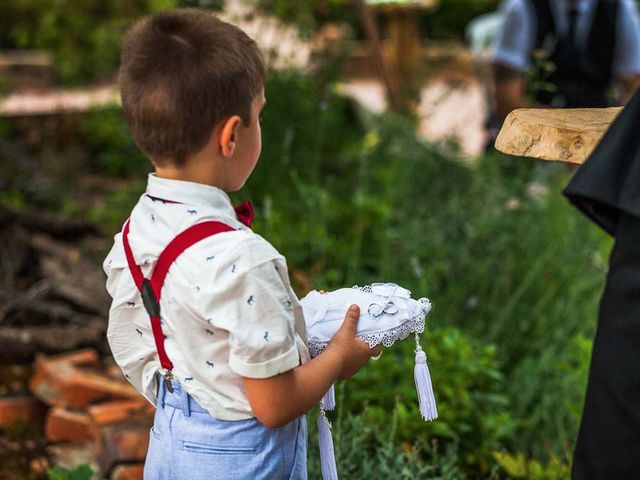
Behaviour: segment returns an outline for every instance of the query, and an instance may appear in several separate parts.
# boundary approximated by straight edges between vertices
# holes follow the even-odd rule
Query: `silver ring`
[[[394,315],[399,312],[399,308],[391,301],[389,301],[385,307],[383,311],[385,313],[390,315]]]
[[[383,307],[380,305],[375,303],[371,303],[373,304],[370,304],[367,311],[373,317],[379,317],[384,311]]]

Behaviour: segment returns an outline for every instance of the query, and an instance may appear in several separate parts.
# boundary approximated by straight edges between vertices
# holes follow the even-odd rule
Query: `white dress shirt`
[[[507,0],[503,6],[504,23],[493,53],[493,61],[510,66],[518,70],[525,70],[530,64],[531,53],[534,49],[537,25],[535,11],[529,0]],[[640,74],[640,19],[635,0],[620,0],[617,23],[616,42],[613,64],[613,72],[616,77],[627,77]],[[598,0],[577,0],[576,5],[578,13],[576,28],[576,42],[583,45],[587,42]],[[568,20],[569,0],[551,0],[551,8],[558,33],[563,34],[568,31]]]
[[[208,220],[220,221],[238,230],[211,236],[193,245],[177,258],[167,274],[161,297],[161,313],[166,352],[174,366],[173,375],[195,399],[216,418],[224,420],[239,420],[253,417],[241,377],[268,378],[289,370],[309,360],[306,328],[302,310],[290,284],[285,259],[264,239],[239,222],[228,197],[222,190],[207,185],[159,178],[152,174],[149,178],[146,194],[141,197],[131,214],[129,239],[134,258],[148,278],[160,253],[175,236],[190,226]],[[114,358],[129,381],[151,402],[155,404],[157,387],[156,374],[161,369],[149,318],[128,267],[122,244],[122,234],[118,233],[103,266],[108,277],[107,288],[113,300],[109,314],[108,339]],[[166,203],[151,197],[178,202]]]

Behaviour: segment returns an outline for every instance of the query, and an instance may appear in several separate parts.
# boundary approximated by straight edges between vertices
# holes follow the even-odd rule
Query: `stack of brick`
[[[48,450],[55,464],[71,467],[87,463],[99,472],[99,478],[126,480],[142,479],[142,468],[149,440],[149,431],[153,420],[154,408],[124,379],[119,371],[113,372],[101,367],[99,355],[95,350],[86,349],[63,355],[39,358],[35,365],[35,373],[31,380],[30,388],[34,396],[49,407],[45,420],[45,435],[51,444]]]

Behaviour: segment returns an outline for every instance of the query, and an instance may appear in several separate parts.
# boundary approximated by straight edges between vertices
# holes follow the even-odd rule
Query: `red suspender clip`
[[[145,278],[143,281],[141,290],[140,291],[144,306],[146,310],[150,316],[160,316],[160,306],[159,302],[154,293],[153,288],[149,279]]]
[[[123,244],[128,265],[133,277],[134,282],[141,294],[143,305],[149,315],[156,348],[161,365],[164,370],[164,379],[167,389],[172,392],[173,365],[166,353],[164,346],[165,337],[162,331],[160,308],[160,298],[163,284],[170,267],[179,255],[192,245],[205,238],[222,232],[235,231],[232,227],[218,221],[207,221],[193,225],[176,236],[165,248],[159,256],[152,274],[150,278],[145,278],[140,267],[136,263],[128,240],[130,220],[127,220],[123,229]]]

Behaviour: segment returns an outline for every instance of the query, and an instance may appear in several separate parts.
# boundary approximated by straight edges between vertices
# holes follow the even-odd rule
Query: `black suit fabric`
[[[611,255],[606,285],[601,302],[597,331],[593,348],[584,410],[574,454],[572,478],[576,480],[623,480],[640,479],[640,91],[613,123],[589,159],[578,171],[564,193],[578,209],[615,238],[615,244]]]

